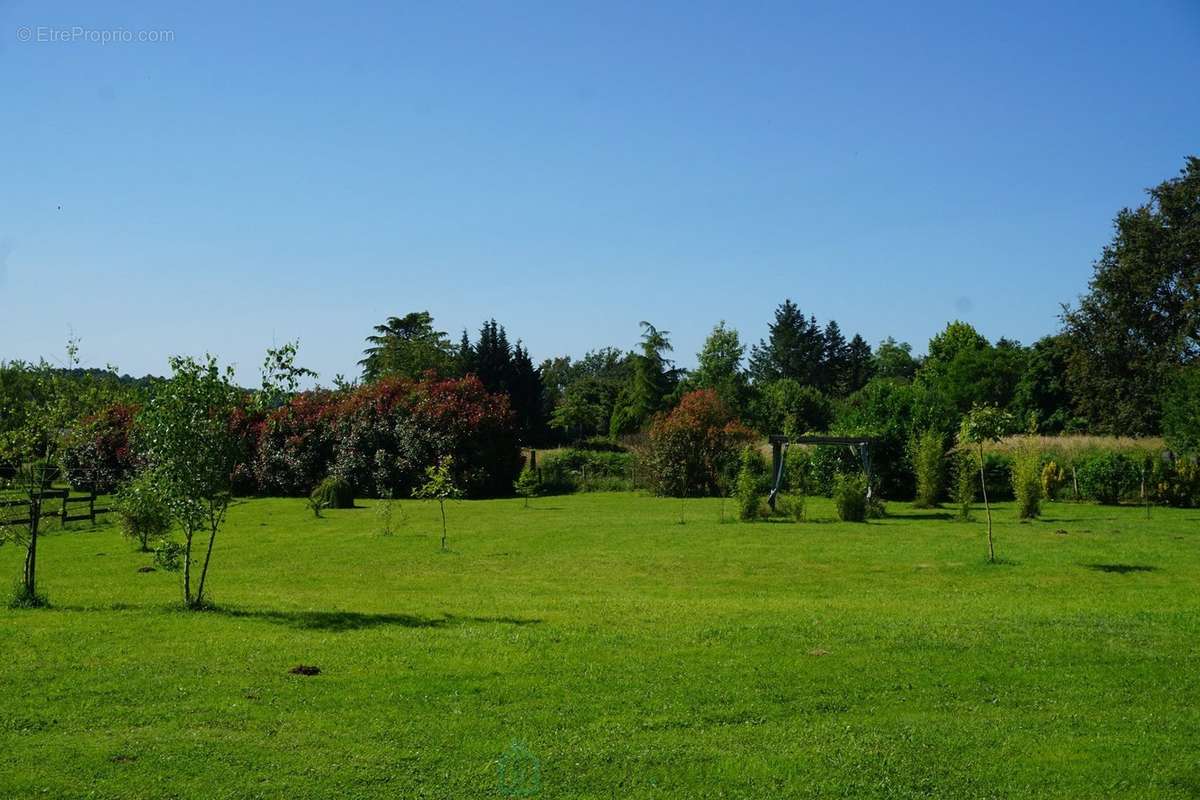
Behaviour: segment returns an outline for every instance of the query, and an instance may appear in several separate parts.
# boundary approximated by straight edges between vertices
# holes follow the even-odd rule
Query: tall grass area
[[[884,519],[842,524],[828,499],[809,498],[807,522],[720,523],[720,499],[689,499],[681,526],[678,501],[626,494],[592,493],[553,497],[448,504],[451,550],[441,553],[437,506],[404,501],[393,536],[380,535],[374,500],[314,517],[301,499],[248,501],[234,506],[213,554],[213,612],[178,611],[176,575],[138,570],[151,563],[109,525],[50,534],[41,549],[42,585],[53,607],[35,611],[0,610],[0,797],[99,798],[484,798],[501,796],[498,769],[513,749],[536,758],[540,798],[802,798],[1195,797],[1200,790],[1200,684],[1194,679],[1200,629],[1200,515],[1191,511],[1070,504],[1046,504],[1040,519],[1020,525],[1012,503],[995,507],[998,565],[987,566],[981,525],[892,502]],[[18,574],[21,553],[0,547],[0,577]],[[319,668],[317,675],[291,674],[300,665]]]

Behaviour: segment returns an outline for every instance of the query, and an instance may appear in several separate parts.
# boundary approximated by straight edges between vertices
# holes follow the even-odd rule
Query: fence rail
[[[98,498],[94,492],[72,496],[69,489],[46,489],[40,493],[40,518],[58,517],[61,524],[78,521],[88,521],[95,526],[96,516],[111,513],[112,509],[105,507],[97,508],[95,504]],[[27,498],[19,499],[0,500],[0,509],[24,508],[26,516],[19,518],[0,518],[0,527],[16,525],[30,525],[32,521],[32,502]],[[87,503],[86,512],[72,514],[72,506]],[[62,501],[57,508],[51,508],[48,502],[56,499]]]

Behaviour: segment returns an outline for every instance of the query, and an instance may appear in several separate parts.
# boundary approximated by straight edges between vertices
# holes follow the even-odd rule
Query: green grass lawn
[[[622,494],[538,498],[527,511],[519,500],[454,503],[448,507],[450,553],[438,552],[437,506],[402,503],[405,522],[392,537],[379,536],[373,503],[314,519],[301,500],[258,499],[235,506],[216,544],[210,584],[217,611],[180,612],[177,575],[136,571],[151,559],[132,550],[111,525],[56,533],[43,540],[38,567],[50,610],[0,612],[0,796],[16,798],[462,798],[503,796],[498,761],[509,767],[514,743],[537,759],[541,777],[518,785],[546,798],[845,797],[1198,797],[1200,788],[1200,511],[1156,509],[1148,522],[1141,509],[1048,503],[1043,521],[1017,525],[1011,504],[997,511],[997,565],[987,565],[983,525],[893,503],[887,519],[859,525],[830,522],[719,524],[719,500],[687,501],[685,525],[677,524],[680,502]],[[16,579],[21,552],[0,548],[0,576]],[[829,501],[816,500],[809,514],[831,518]],[[299,664],[320,666],[313,678],[288,673]]]

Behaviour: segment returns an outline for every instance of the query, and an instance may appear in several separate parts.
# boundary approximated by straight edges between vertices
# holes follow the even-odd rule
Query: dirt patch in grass
[[[305,665],[301,664],[293,667],[289,670],[290,674],[309,676],[319,675],[321,671],[319,667],[310,665]]]

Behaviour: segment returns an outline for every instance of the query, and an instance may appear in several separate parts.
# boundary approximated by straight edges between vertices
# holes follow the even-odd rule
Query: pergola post
[[[782,446],[783,442],[780,437],[771,437],[772,455],[772,490],[769,495],[768,500],[769,506],[773,512],[776,510],[777,494],[782,468]]]

